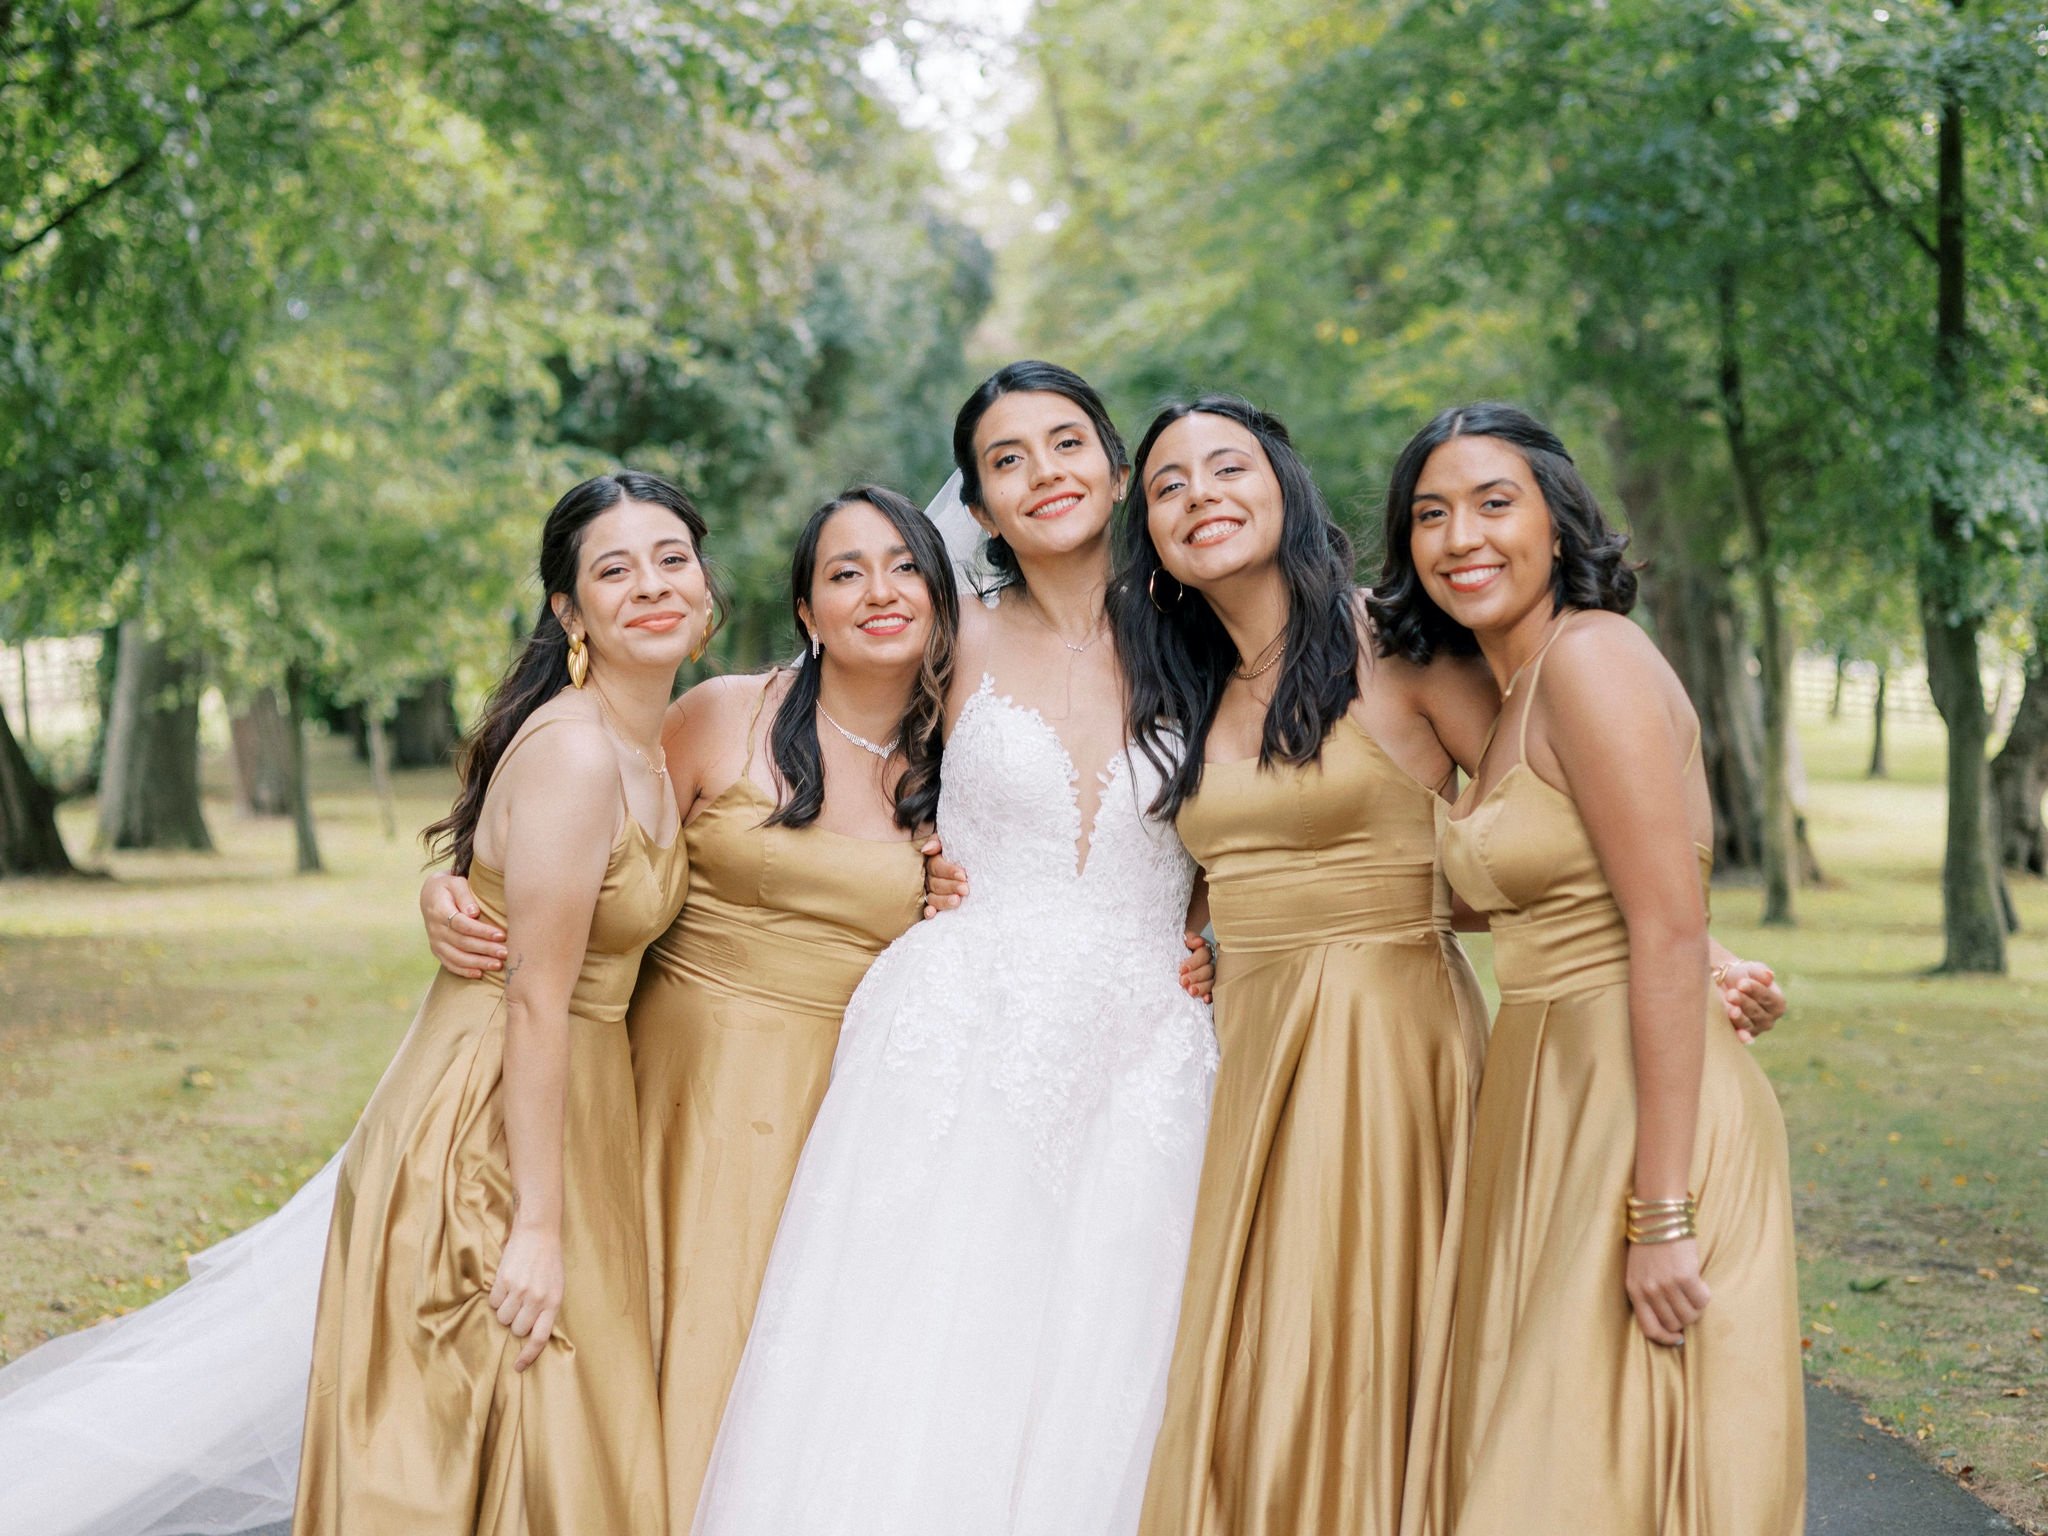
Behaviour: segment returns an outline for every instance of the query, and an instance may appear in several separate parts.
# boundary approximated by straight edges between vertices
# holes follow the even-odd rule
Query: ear
[[[812,610],[807,600],[799,599],[795,606],[800,623],[804,630],[803,643],[808,645],[815,628]]]
[[[555,593],[550,595],[550,607],[558,622],[567,633],[574,633],[569,621],[576,611],[573,599],[567,593]]]
[[[991,538],[1000,537],[1000,532],[993,519],[981,506],[973,503],[965,503],[970,515],[978,526]]]

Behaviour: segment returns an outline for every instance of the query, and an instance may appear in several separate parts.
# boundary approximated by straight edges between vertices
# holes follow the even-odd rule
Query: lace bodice
[[[1055,731],[1037,712],[1015,705],[986,678],[961,712],[947,745],[938,826],[950,855],[970,873],[971,892],[961,906],[915,928],[877,960],[848,1011],[838,1068],[880,1064],[891,1072],[959,1088],[969,1076],[985,1074],[1033,1141],[1043,1173],[1061,1181],[1077,1148],[1079,1131],[1107,1094],[1117,1091],[1163,1144],[1199,1135],[1215,1050],[1208,1009],[1178,990],[1181,936],[1196,867],[1172,828],[1145,813],[1160,777],[1144,756],[1121,749],[1106,770],[1085,864],[1077,863],[1081,825],[1075,768]],[[957,1092],[941,1091],[928,1101],[941,1131],[957,1103]]]

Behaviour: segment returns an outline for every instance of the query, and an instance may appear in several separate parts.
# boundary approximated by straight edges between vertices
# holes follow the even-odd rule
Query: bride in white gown
[[[1092,390],[1065,370],[1020,363],[998,373],[964,408],[954,443],[968,489],[1022,575],[990,610],[964,614],[939,813],[940,836],[976,882],[965,903],[902,937],[875,964],[848,1006],[829,1089],[802,1155],[699,1507],[699,1536],[1108,1536],[1135,1530],[1164,1395],[1216,1058],[1208,1011],[1176,984],[1194,868],[1171,828],[1147,816],[1157,772],[1124,748],[1120,680],[1102,622],[1107,525],[1124,455]]]

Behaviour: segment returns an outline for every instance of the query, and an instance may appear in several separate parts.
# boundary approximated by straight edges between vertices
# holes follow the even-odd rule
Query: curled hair
[[[1510,445],[1523,457],[1548,508],[1559,549],[1552,576],[1553,613],[1569,607],[1628,613],[1636,602],[1636,566],[1624,558],[1629,539],[1609,526],[1595,497],[1560,439],[1537,419],[1511,404],[1483,402],[1442,410],[1402,449],[1391,474],[1383,521],[1385,549],[1382,571],[1367,602],[1376,629],[1378,651],[1425,665],[1439,649],[1455,655],[1474,655],[1478,647],[1472,632],[1449,617],[1429,598],[1413,559],[1411,544],[1415,490],[1428,458],[1441,445],[1462,436],[1490,437]]]
[[[958,598],[946,551],[935,526],[920,509],[897,492],[866,483],[845,490],[812,512],[796,542],[790,568],[790,604],[802,634],[801,604],[810,602],[823,530],[834,514],[851,505],[872,505],[897,530],[930,597],[931,623],[919,669],[897,729],[906,765],[893,790],[897,825],[913,832],[935,820],[939,794],[944,706],[951,674],[959,620]],[[801,659],[770,726],[770,750],[779,789],[778,804],[767,824],[803,827],[813,824],[824,806],[825,782],[817,719],[822,667]]]
[[[573,607],[582,540],[590,524],[611,508],[628,501],[666,508],[685,525],[701,562],[707,529],[704,519],[684,492],[653,474],[625,469],[587,479],[563,495],[550,511],[542,529],[537,571],[544,595],[530,635],[490,695],[458,758],[459,793],[449,814],[422,831],[431,858],[451,857],[454,872],[467,875],[473,862],[475,833],[492,775],[519,728],[541,706],[567,686],[568,638],[550,602],[555,594],[567,595]],[[705,569],[715,613],[721,603],[708,564]]]
[[[1120,660],[1125,670],[1128,732],[1165,778],[1151,811],[1171,817],[1199,789],[1206,740],[1232,670],[1241,660],[1227,631],[1201,593],[1182,588],[1162,564],[1148,526],[1144,468],[1166,428],[1194,413],[1224,417],[1247,429],[1265,454],[1281,491],[1282,521],[1278,561],[1289,600],[1280,678],[1263,723],[1258,762],[1301,764],[1317,761],[1325,738],[1357,696],[1358,635],[1350,539],[1333,519],[1312,475],[1279,419],[1234,395],[1212,394],[1166,406],[1150,424],[1134,458],[1138,469],[1121,510],[1117,541],[1119,575],[1112,584],[1110,602]],[[1179,596],[1154,602],[1154,585]]]
[[[957,412],[952,438],[953,459],[962,477],[961,498],[970,508],[982,508],[982,489],[974,442],[975,429],[996,400],[1010,393],[1044,392],[1059,395],[1076,405],[1090,421],[1110,462],[1112,483],[1124,474],[1130,462],[1125,442],[1117,431],[1099,394],[1082,377],[1061,365],[1035,360],[1010,362],[982,381]],[[1021,576],[1014,553],[1000,536],[990,536],[986,557],[997,574],[997,588],[1016,582]]]

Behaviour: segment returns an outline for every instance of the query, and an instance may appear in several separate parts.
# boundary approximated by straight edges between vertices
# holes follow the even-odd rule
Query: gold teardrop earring
[[[570,635],[567,662],[567,671],[570,683],[580,691],[586,684],[589,668],[589,656],[583,636],[579,633]]]

